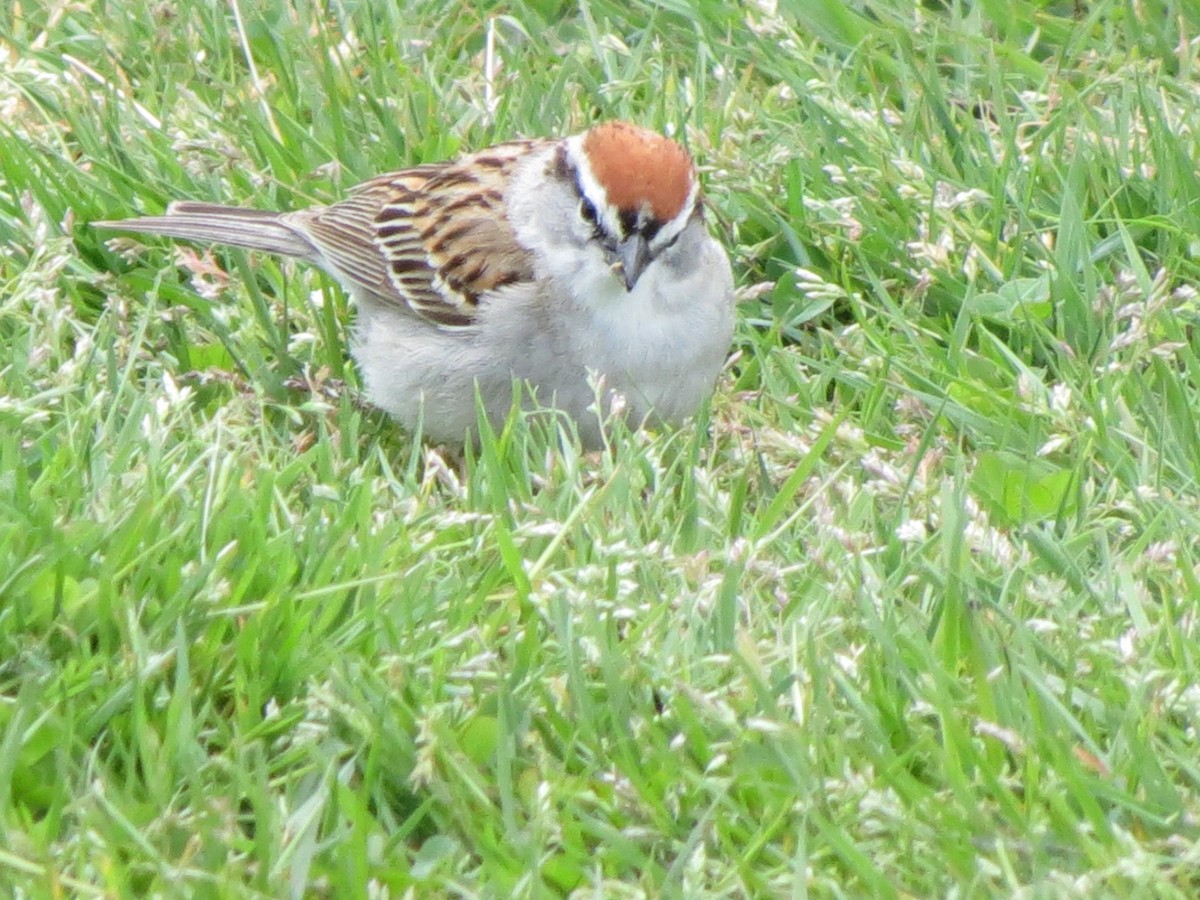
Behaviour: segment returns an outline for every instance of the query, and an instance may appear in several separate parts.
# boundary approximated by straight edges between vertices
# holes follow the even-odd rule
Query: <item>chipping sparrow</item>
[[[331,206],[282,213],[178,201],[162,216],[94,223],[97,227],[221,243],[296,257],[321,267],[349,289],[359,308],[353,353],[364,377],[368,398],[408,428],[420,427],[433,441],[458,443],[471,436],[476,425],[476,391],[491,424],[502,424],[512,404],[514,379],[527,383],[539,407],[556,409],[574,420],[584,445],[599,446],[601,420],[620,395],[629,424],[686,418],[711,391],[730,344],[733,325],[733,281],[726,252],[706,231],[695,168],[686,150],[668,138],[623,122],[607,122],[570,138],[512,141],[445,163],[423,165],[371,179]],[[588,372],[601,376],[601,411]]]

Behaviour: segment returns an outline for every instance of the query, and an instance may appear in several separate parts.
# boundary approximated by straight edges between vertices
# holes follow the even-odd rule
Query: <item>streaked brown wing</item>
[[[445,327],[471,326],[481,297],[489,291],[533,278],[532,254],[518,243],[503,209],[503,194],[512,170],[521,156],[543,142],[525,141],[499,145],[452,163],[426,165],[377,177],[357,187],[348,198],[329,207],[290,214],[288,223],[302,230],[320,248],[330,266],[381,301],[404,304],[418,315]]]

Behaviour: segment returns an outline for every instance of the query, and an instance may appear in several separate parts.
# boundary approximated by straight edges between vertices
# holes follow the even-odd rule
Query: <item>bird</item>
[[[708,230],[697,171],[691,156],[678,141],[629,122],[609,120],[570,136],[512,140],[444,162],[422,164],[369,179],[332,204],[279,212],[194,201],[173,201],[162,215],[95,222],[97,228],[220,244],[298,258],[326,271],[350,293],[358,310],[350,347],[360,372],[367,400],[431,442],[454,445],[477,440],[478,408],[493,428],[502,427],[519,395],[523,406],[568,416],[585,448],[602,447],[604,422],[619,415],[632,427],[686,421],[711,394],[730,348],[734,326],[734,288],[729,256]]]

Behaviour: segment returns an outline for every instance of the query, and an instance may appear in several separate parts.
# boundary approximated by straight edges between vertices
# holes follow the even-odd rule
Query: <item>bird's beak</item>
[[[618,262],[614,269],[618,269],[623,278],[628,292],[632,290],[650,261],[650,255],[647,239],[641,234],[636,232],[617,245],[616,254]]]

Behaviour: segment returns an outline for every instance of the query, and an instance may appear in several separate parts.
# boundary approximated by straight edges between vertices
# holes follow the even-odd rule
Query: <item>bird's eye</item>
[[[585,197],[580,200],[579,213],[580,217],[588,224],[592,226],[596,226],[598,222],[598,214],[595,205]]]

